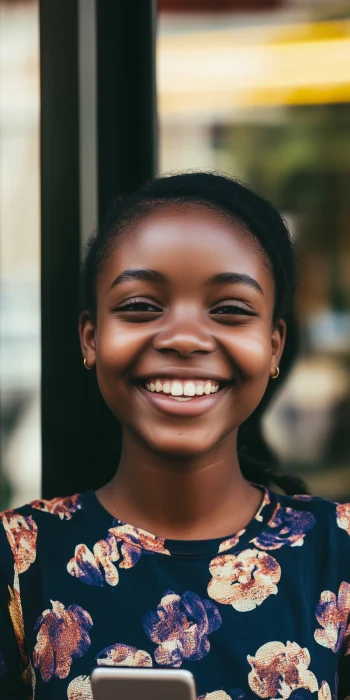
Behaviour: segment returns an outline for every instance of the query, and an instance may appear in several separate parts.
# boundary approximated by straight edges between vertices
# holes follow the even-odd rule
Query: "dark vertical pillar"
[[[156,168],[157,146],[155,59],[155,0],[98,0],[96,7],[97,11],[98,141],[98,189],[99,211],[102,217],[115,195],[131,191],[154,176]]]
[[[48,498],[98,486],[108,479],[116,463],[111,463],[112,452],[104,431],[105,411],[98,399],[93,373],[84,371],[79,345],[77,329],[79,302],[79,273],[82,238],[88,233],[82,230],[82,223],[88,219],[81,210],[88,198],[83,196],[82,188],[95,179],[83,177],[82,168],[89,167],[88,158],[82,156],[84,118],[91,118],[82,107],[82,79],[86,82],[88,72],[80,66],[84,12],[93,6],[93,0],[40,0],[41,138],[41,231],[42,275],[41,294],[42,316],[42,452],[43,468],[42,489],[43,497]],[[154,45],[154,0],[97,0],[93,17],[95,24],[97,83],[89,94],[96,94],[97,133],[96,144],[97,157],[96,198],[100,216],[104,213],[109,201],[116,195],[133,189],[154,175],[156,158],[156,115]],[[91,72],[90,80],[96,80],[95,73]],[[91,155],[91,168],[96,161]]]
[[[41,0],[40,5],[40,67],[41,99],[41,335],[42,357],[42,426],[43,492],[44,496],[69,492],[74,481],[74,466],[79,460],[79,447],[82,437],[82,420],[80,408],[82,381],[77,333],[78,295],[78,275],[80,251],[79,170],[79,130],[78,71],[78,20],[76,0]]]

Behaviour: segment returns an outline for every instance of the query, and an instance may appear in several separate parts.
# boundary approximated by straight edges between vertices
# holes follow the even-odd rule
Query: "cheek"
[[[234,333],[226,343],[226,347],[229,352],[232,361],[242,375],[248,378],[263,377],[269,372],[272,352],[271,337],[267,329],[259,327],[252,326],[239,329]]]
[[[131,364],[135,362],[144,349],[147,344],[147,340],[143,329],[129,328],[127,329],[117,324],[109,324],[99,330],[97,335],[96,344],[96,357],[97,369],[102,373],[105,371],[112,371],[117,374],[121,374],[125,371],[130,369]]]

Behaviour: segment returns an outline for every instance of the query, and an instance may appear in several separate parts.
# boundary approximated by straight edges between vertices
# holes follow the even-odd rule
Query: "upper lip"
[[[222,383],[229,383],[231,379],[221,376],[217,372],[203,369],[177,368],[165,368],[153,371],[135,378],[135,383],[143,383],[155,379],[168,379],[209,380],[213,380]]]

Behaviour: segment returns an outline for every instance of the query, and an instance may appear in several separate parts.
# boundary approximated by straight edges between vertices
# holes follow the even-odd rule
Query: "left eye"
[[[247,309],[247,308],[232,304],[227,304],[216,308],[211,311],[211,315],[253,315],[252,311]]]

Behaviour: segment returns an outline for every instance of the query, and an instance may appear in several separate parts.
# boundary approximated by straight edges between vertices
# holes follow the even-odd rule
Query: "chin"
[[[207,435],[199,434],[194,436],[193,432],[186,434],[186,432],[177,432],[172,435],[166,435],[162,436],[159,434],[152,436],[143,437],[149,448],[160,456],[178,459],[176,458],[188,459],[200,456],[213,450],[221,440],[222,436]]]

